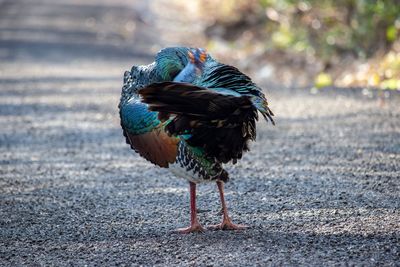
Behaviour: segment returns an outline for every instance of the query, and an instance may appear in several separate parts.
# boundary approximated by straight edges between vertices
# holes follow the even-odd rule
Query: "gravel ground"
[[[150,63],[155,51],[168,44],[151,25],[151,9],[144,1],[124,7],[129,1],[62,1],[42,0],[28,1],[2,1],[0,6],[0,266],[58,266],[165,265],[220,266],[311,265],[400,266],[400,96],[393,92],[389,98],[379,98],[372,91],[329,89],[312,95],[308,91],[276,88],[267,91],[277,122],[276,127],[259,122],[258,141],[238,165],[227,166],[232,178],[226,187],[226,196],[234,222],[250,225],[249,229],[239,232],[207,232],[203,234],[179,235],[173,229],[189,225],[189,198],[187,182],[174,177],[167,171],[153,166],[132,152],[124,142],[120,128],[117,110],[123,71],[133,64]],[[206,225],[220,221],[218,195],[214,183],[199,186],[198,201],[201,222]]]

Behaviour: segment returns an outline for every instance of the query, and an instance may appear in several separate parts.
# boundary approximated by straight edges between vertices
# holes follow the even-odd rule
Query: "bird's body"
[[[197,220],[194,201],[196,184],[204,182],[216,181],[220,190],[222,203],[224,207],[222,183],[229,179],[228,174],[222,167],[222,163],[235,162],[242,157],[242,153],[248,150],[248,143],[256,138],[256,127],[255,122],[258,118],[258,112],[272,122],[272,113],[268,107],[265,97],[261,91],[248,77],[233,67],[219,63],[203,50],[180,47],[162,49],[157,55],[154,63],[146,66],[134,66],[131,71],[125,73],[120,105],[121,125],[128,144],[144,158],[161,167],[168,168],[177,176],[189,180],[191,187],[192,226],[182,232],[190,232],[203,230]],[[224,221],[230,219],[224,211]],[[235,229],[233,223],[230,228]]]

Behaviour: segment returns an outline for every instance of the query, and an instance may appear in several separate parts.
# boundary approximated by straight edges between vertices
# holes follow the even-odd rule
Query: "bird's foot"
[[[213,230],[243,230],[248,228],[248,226],[244,225],[237,224],[231,223],[233,222],[229,219],[224,219],[220,224],[208,226],[208,229]]]
[[[177,229],[177,232],[181,234],[198,233],[202,233],[206,231],[206,229],[199,223],[195,223],[190,226],[186,228],[181,228]]]

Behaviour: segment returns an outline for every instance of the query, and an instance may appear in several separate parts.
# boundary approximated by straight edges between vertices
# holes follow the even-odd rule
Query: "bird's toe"
[[[239,224],[235,224],[233,223],[229,220],[224,220],[223,222],[219,224],[213,225],[208,226],[207,228],[211,230],[244,230],[248,228],[248,226]]]
[[[202,225],[198,224],[194,224],[186,228],[181,228],[177,229],[177,232],[181,234],[199,233],[202,233],[206,231],[206,230]]]

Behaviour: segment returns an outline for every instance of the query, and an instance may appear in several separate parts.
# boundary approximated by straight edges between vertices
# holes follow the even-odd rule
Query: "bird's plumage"
[[[255,121],[257,118],[257,110],[252,104],[250,97],[245,95],[241,96],[225,95],[206,88],[184,83],[165,82],[153,84],[139,91],[142,97],[144,102],[149,104],[149,110],[159,111],[163,118],[168,118],[170,114],[177,115],[166,124],[165,128],[168,133],[175,136],[186,135],[185,142],[194,147],[200,147],[204,149],[204,156],[214,158],[219,162],[226,163],[230,161],[235,161],[242,157],[242,152],[248,150],[248,141],[256,139],[256,128]]]
[[[243,229],[243,226],[233,224],[229,217],[224,199],[223,182],[228,181],[230,175],[222,168],[223,163],[231,162],[236,163],[249,148],[248,143],[256,139],[256,123],[259,111],[266,120],[274,123],[272,118],[273,114],[261,89],[247,76],[234,67],[220,63],[214,59],[202,49],[193,49],[182,47],[174,47],[161,50],[157,55],[154,62],[146,66],[135,66],[124,74],[124,81],[119,106],[122,130],[127,143],[144,158],[161,167],[168,168],[176,175],[190,181],[191,211],[191,227],[180,230],[181,233],[205,231],[197,219],[196,202],[196,184],[208,181],[217,181],[223,212],[223,221],[215,228],[235,230]]]
[[[191,59],[190,48],[180,47],[162,49],[157,55],[154,63],[146,66],[134,66],[131,71],[125,73],[120,105],[120,111],[121,123],[127,143],[144,158],[161,167],[168,167],[172,164],[179,163],[179,148],[183,147],[186,154],[196,148],[198,158],[203,158],[202,171],[217,179],[216,169],[223,173],[221,163],[236,162],[248,148],[248,142],[256,139],[256,123],[258,110],[272,122],[272,113],[268,107],[266,99],[260,88],[255,85],[248,76],[242,73],[234,67],[219,63],[207,54],[198,54],[202,57],[201,72],[194,72],[190,67]],[[182,168],[192,170],[189,165]],[[185,165],[185,161],[181,160],[180,165]],[[200,168],[197,172],[200,177]]]

